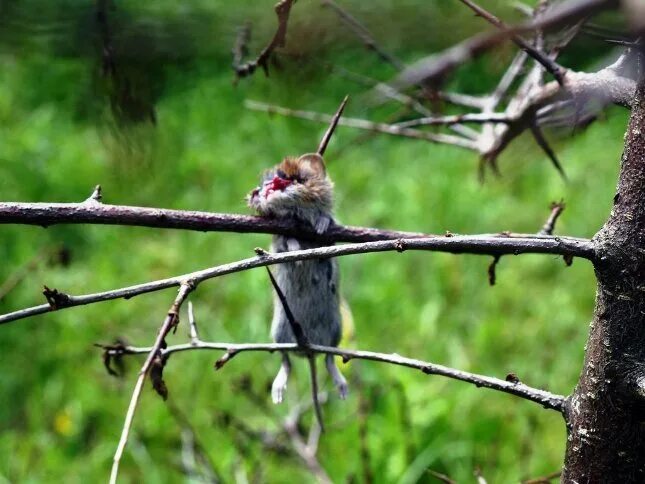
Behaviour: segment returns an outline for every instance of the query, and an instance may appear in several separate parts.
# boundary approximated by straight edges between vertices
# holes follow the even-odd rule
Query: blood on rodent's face
[[[288,179],[282,178],[276,175],[272,180],[265,184],[264,192],[264,196],[267,197],[273,192],[278,191],[283,191],[294,182]]]

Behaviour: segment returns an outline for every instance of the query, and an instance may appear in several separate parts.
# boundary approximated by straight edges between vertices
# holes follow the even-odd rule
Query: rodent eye
[[[288,179],[285,173],[285,172],[280,169],[279,168],[276,172],[276,174],[279,178],[284,179]]]

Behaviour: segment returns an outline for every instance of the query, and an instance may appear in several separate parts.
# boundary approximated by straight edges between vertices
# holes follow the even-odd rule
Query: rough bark
[[[580,483],[645,483],[645,210],[645,82],[641,80],[634,100],[621,163],[620,177],[612,211],[607,222],[594,239],[596,246],[595,268],[598,281],[595,313],[587,343],[584,365],[579,382],[567,405],[568,439],[562,481]]]

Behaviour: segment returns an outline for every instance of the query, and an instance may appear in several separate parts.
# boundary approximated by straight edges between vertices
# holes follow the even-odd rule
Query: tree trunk
[[[595,269],[598,281],[595,312],[587,344],[584,365],[578,385],[568,401],[566,414],[568,431],[568,438],[562,482],[573,483],[618,483],[645,482],[645,213],[645,82],[641,79],[634,101],[623,154],[619,181],[613,208],[608,221],[595,237],[596,251]]]

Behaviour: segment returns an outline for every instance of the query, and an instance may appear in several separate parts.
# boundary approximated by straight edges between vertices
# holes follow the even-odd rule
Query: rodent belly
[[[339,299],[337,293],[337,272],[331,259],[326,259],[284,264],[279,265],[276,279],[296,320],[302,327],[305,334],[311,343],[328,346],[334,346],[338,344],[340,336],[340,320]],[[279,343],[295,342],[288,319],[280,301],[276,298],[274,302],[274,317],[272,327],[272,334],[275,341]]]

